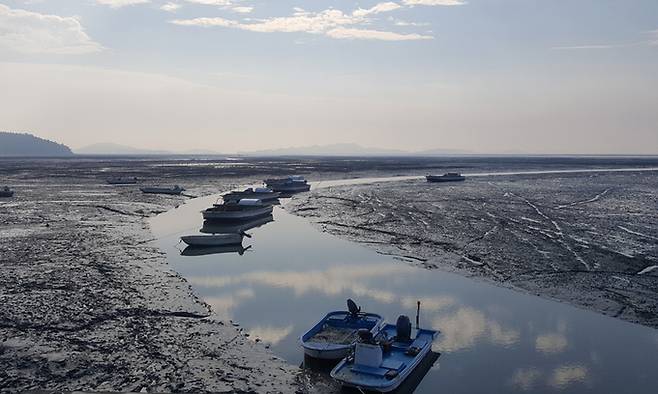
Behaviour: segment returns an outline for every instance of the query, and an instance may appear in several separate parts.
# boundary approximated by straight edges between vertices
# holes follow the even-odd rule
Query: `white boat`
[[[428,182],[454,182],[463,181],[467,178],[459,173],[447,173],[443,175],[427,175],[426,178]]]
[[[218,221],[248,221],[265,216],[271,215],[273,210],[272,205],[264,204],[261,200],[255,199],[242,199],[237,202],[230,202],[222,204],[214,204],[212,207],[202,211],[203,218],[207,220]]]
[[[251,229],[256,228],[273,221],[274,220],[272,215],[269,215],[247,221],[233,222],[220,222],[209,220],[205,220],[201,229],[200,230],[201,233],[209,234],[226,233],[243,233]]]
[[[11,197],[14,195],[14,191],[9,188],[10,187],[5,186],[4,188],[0,189],[0,197]]]
[[[296,175],[297,176],[291,176],[284,178],[272,178],[264,180],[264,182],[267,186],[269,188],[276,192],[289,193],[294,193],[308,191],[310,190],[310,185],[304,177]]]
[[[268,188],[248,188],[242,191],[233,191],[222,196],[223,200],[228,202],[231,201],[238,201],[241,199],[258,199],[264,202],[275,202],[279,198],[280,194],[279,192],[276,192]]]
[[[236,245],[242,243],[243,235],[241,234],[217,234],[213,235],[196,235],[182,236],[180,239],[188,245],[193,246],[213,246]]]
[[[179,186],[180,185],[176,185],[172,187],[144,187],[139,189],[144,193],[155,194],[180,195],[185,189]]]

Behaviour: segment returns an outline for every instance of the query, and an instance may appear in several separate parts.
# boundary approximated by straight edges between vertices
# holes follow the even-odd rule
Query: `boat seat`
[[[411,344],[409,347],[415,347],[419,349],[421,349],[427,344],[427,340],[426,339],[422,339],[416,338]]]
[[[382,363],[381,367],[386,369],[395,370],[401,370],[406,364],[402,361],[389,359],[385,359]]]
[[[366,374],[378,376],[383,376],[390,370],[385,368],[379,367],[371,367],[360,365],[355,364],[349,369],[353,372],[356,372]]]
[[[361,365],[355,364],[349,369],[353,372],[361,373],[366,374],[377,376],[384,376],[391,370],[395,371],[399,371],[403,369],[406,365],[405,363],[400,361],[394,360],[384,360],[381,367],[372,367]]]

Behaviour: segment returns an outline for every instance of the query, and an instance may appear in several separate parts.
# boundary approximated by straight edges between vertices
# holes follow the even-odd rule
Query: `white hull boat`
[[[261,200],[255,199],[243,199],[236,203],[234,202],[222,204],[216,204],[212,207],[202,211],[203,218],[207,220],[216,221],[250,221],[264,216],[268,216],[272,214],[273,206],[264,204]]]

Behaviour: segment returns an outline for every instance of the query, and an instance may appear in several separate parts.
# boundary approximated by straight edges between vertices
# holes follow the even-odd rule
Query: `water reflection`
[[[185,206],[159,217],[152,226],[170,262],[220,318],[238,321],[253,338],[268,342],[275,353],[296,365],[302,362],[303,354],[298,342],[299,335],[329,310],[342,306],[346,298],[355,298],[366,310],[380,313],[392,321],[401,313],[414,314],[417,299],[422,303],[421,324],[441,331],[434,348],[444,354],[434,368],[430,365],[426,376],[413,387],[419,393],[435,393],[438,387],[446,393],[537,392],[620,392],[649,393],[658,381],[651,366],[658,364],[658,356],[655,351],[655,330],[634,325],[557,303],[491,286],[451,274],[420,269],[317,231],[303,219],[288,214],[280,208],[275,208],[275,221],[269,218],[269,225],[251,228],[253,250],[240,256],[236,253],[193,257],[180,256],[174,246],[179,235],[198,229],[198,202],[186,211]],[[197,222],[187,221],[187,215],[193,215]]]
[[[250,245],[245,248],[241,243],[236,245],[210,246],[187,246],[184,250],[180,251],[182,256],[199,256],[219,254],[230,253],[236,253],[242,255],[253,246]]]

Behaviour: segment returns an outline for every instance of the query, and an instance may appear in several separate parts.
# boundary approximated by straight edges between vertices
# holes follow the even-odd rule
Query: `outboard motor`
[[[362,343],[374,343],[373,336],[372,332],[366,328],[360,328],[357,333],[359,338],[359,342]]]
[[[361,308],[357,306],[355,302],[351,299],[348,299],[347,302],[348,309],[352,317],[356,318],[360,312],[361,310]]]
[[[411,328],[412,328],[410,320],[408,316],[404,315],[400,315],[397,320],[396,325],[396,340],[401,341],[411,341]]]

